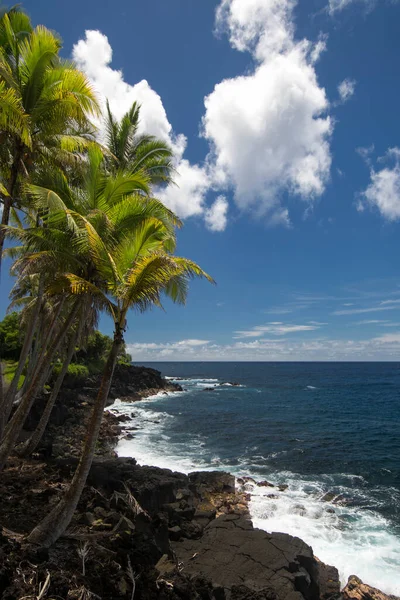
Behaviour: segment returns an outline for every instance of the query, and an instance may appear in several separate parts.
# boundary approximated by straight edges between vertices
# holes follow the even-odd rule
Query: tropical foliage
[[[6,386],[0,381],[0,470],[12,454],[29,455],[36,449],[47,426],[48,420],[66,375],[77,378],[101,371],[102,379],[86,434],[81,458],[70,486],[61,500],[30,534],[29,541],[48,546],[60,536],[68,526],[83,489],[93,458],[103,414],[116,364],[131,361],[125,350],[124,336],[130,311],[138,313],[162,304],[164,296],[181,305],[186,301],[189,280],[196,277],[212,280],[195,262],[175,255],[177,229],[183,224],[156,196],[155,189],[173,183],[173,156],[168,144],[140,130],[140,105],[135,103],[120,122],[115,119],[107,102],[103,120],[107,141],[101,145],[90,118],[100,115],[99,102],[86,76],[71,63],[60,58],[61,40],[43,26],[34,27],[19,7],[0,13],[0,197],[3,211],[0,232],[0,254],[12,261],[11,274],[16,280],[10,299],[12,312],[0,325],[0,358],[16,361]],[[23,444],[19,443],[20,435],[32,407],[45,386],[50,390],[38,427]],[[110,316],[115,327],[112,339],[95,330],[101,313]]]

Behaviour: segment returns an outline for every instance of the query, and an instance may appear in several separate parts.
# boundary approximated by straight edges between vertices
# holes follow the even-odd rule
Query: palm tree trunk
[[[1,355],[0,357],[0,408],[1,406],[0,413],[0,440],[1,438],[2,432],[4,428],[3,421],[4,423],[3,410],[5,398],[4,380],[3,375],[3,365],[1,361]]]
[[[94,404],[82,454],[78,465],[69,488],[58,504],[54,508],[33,530],[28,538],[29,542],[48,547],[56,541],[65,531],[70,523],[84,487],[92,464],[105,407],[108,396],[119,351],[123,343],[122,330],[118,326],[114,335],[113,344],[105,366],[99,391]]]
[[[19,400],[23,397],[30,386],[29,382],[35,377],[39,366],[46,354],[47,348],[54,333],[55,327],[60,315],[65,302],[65,298],[62,298],[57,306],[56,310],[51,321],[50,325],[47,330],[43,332],[45,324],[42,320],[42,328],[39,324],[34,351],[32,354],[28,364],[28,370],[22,390],[15,396],[15,400]],[[39,341],[41,336],[43,336],[43,340]],[[48,380],[46,376],[44,381]]]
[[[3,432],[9,418],[14,400],[18,387],[19,380],[26,363],[29,354],[31,349],[42,301],[42,284],[39,282],[39,291],[34,310],[32,315],[26,332],[22,349],[20,354],[19,361],[15,374],[8,390],[4,397],[0,416],[0,441],[2,437]]]
[[[71,338],[66,357],[64,359],[62,368],[58,376],[40,419],[39,423],[35,430],[19,452],[18,455],[27,457],[35,451],[42,438],[48,423],[49,419],[63,382],[74,353],[76,344],[80,331],[80,326],[78,326],[73,334]],[[80,321],[82,322],[82,317]]]
[[[49,365],[51,361],[76,317],[77,312],[79,308],[80,299],[77,299],[58,334],[50,345],[46,354],[41,360],[31,384],[7,426],[0,446],[0,470],[2,470],[8,457],[12,451],[35,399],[44,384],[48,374]]]

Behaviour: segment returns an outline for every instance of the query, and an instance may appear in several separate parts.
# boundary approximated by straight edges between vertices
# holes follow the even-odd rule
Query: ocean
[[[112,409],[132,416],[132,421],[123,425],[134,434],[133,440],[121,439],[117,449],[119,456],[134,456],[138,462],[187,472],[194,470],[216,469],[288,486],[286,491],[247,484],[251,494],[250,511],[254,525],[268,531],[278,531],[298,536],[311,545],[319,559],[338,567],[343,585],[351,573],[388,593],[400,595],[400,363],[199,363],[145,363],[181,384],[185,392],[158,395],[135,404],[116,402]]]

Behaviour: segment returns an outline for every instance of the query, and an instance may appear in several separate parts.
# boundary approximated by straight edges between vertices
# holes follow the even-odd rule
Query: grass
[[[15,374],[18,363],[17,361],[5,361],[2,363],[4,380],[6,384],[10,384]],[[24,382],[25,378],[25,375],[21,375],[18,384],[18,389],[21,389],[20,388]]]

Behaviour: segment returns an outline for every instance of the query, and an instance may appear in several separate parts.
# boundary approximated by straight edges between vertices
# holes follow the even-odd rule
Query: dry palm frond
[[[79,588],[76,588],[72,590],[70,589],[68,592],[67,599],[76,600],[97,600],[95,599],[101,600],[101,597],[94,593],[84,586],[80,586]]]
[[[147,514],[145,510],[141,507],[139,503],[133,495],[130,490],[126,483],[124,483],[124,488],[126,493],[115,491],[114,492],[111,498],[115,500],[116,504],[121,501],[130,509],[132,513],[136,516],[141,513]]]
[[[88,540],[84,541],[86,542],[81,543],[81,544],[77,549],[78,556],[81,558],[82,562],[82,574],[84,577],[86,573],[85,564],[86,558],[87,558],[90,552],[90,545]]]
[[[126,572],[130,580],[131,580],[132,586],[131,600],[135,599],[134,598],[135,593],[136,589],[136,581],[141,576],[137,574],[133,571],[131,563],[130,557],[128,557],[128,564]]]

